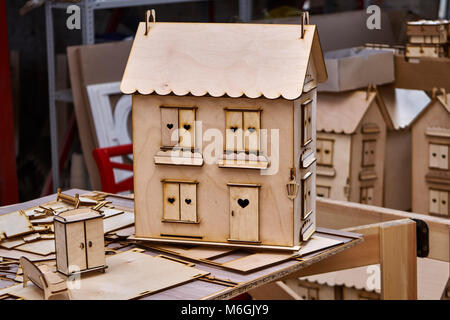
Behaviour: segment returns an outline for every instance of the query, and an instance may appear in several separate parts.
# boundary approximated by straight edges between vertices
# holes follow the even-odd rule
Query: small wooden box
[[[407,34],[410,40],[409,43],[420,44],[443,44],[447,43],[449,30],[448,28],[449,24],[447,21],[416,21],[414,22],[409,22],[407,25]]]
[[[54,224],[57,271],[67,276],[72,274],[97,270],[103,270],[107,268],[106,263],[104,247],[103,213],[87,208],[83,208],[64,212],[54,217]]]

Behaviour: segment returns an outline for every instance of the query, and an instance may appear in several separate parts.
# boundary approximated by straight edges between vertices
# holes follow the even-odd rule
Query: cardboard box
[[[361,11],[349,11],[337,13],[310,16],[310,23],[317,26],[322,48],[324,52],[354,47],[363,46],[368,43],[395,45],[397,42],[393,35],[393,31],[391,27],[391,22],[387,13],[381,12],[381,30],[369,30],[366,26],[368,16],[365,10]],[[252,21],[255,23],[281,24],[295,24],[299,25],[301,21],[299,17],[284,18],[260,20]]]
[[[395,55],[395,74],[396,78],[395,85],[398,88],[421,90],[427,91],[431,91],[435,88],[444,88],[450,93],[450,58],[428,58],[410,59],[408,62],[403,55]]]
[[[337,92],[352,90],[366,87],[371,84],[379,85],[391,83],[395,81],[394,63],[394,54],[393,50],[387,49],[374,49],[361,47],[353,48],[327,52],[325,55],[325,59],[328,75],[328,81],[318,87],[318,91]]]

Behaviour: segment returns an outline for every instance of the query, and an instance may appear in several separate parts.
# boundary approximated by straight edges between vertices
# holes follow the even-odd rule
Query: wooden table
[[[301,257],[270,265],[251,272],[242,273],[198,261],[195,261],[195,268],[211,273],[208,278],[204,277],[196,279],[190,282],[139,298],[148,300],[161,299],[229,299],[266,284],[283,279],[300,270],[345,250],[355,246],[363,241],[362,235],[341,231],[318,228],[317,233],[325,237],[337,240],[342,241],[342,244],[337,245],[301,256]],[[24,209],[56,199],[56,194],[46,197],[15,205],[0,208],[0,214],[22,209]],[[131,208],[133,207],[133,200],[117,197],[108,197],[109,201],[116,205]],[[160,251],[148,248],[145,248],[145,253],[153,256],[162,254]],[[84,194],[90,191],[73,189],[65,192],[72,195],[76,193]],[[127,250],[134,247],[142,247],[133,242],[129,246],[120,250]],[[178,259],[180,258],[164,251],[164,255]]]

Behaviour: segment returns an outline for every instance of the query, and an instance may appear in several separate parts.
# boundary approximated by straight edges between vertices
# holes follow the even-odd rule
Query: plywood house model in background
[[[384,207],[405,211],[411,211],[412,160],[410,124],[431,101],[430,97],[423,90],[412,90],[395,88],[394,85],[377,86],[377,88],[382,101],[392,122],[392,126],[388,126],[386,146],[384,184]]]
[[[442,89],[434,89],[432,100],[415,119],[411,125],[412,157],[412,211],[416,213],[428,214],[449,217],[450,172],[449,167],[450,129],[450,96]]]
[[[133,124],[135,215],[136,238],[155,241],[270,248],[295,250],[312,235],[315,229],[315,213],[316,85],[328,79],[316,27],[312,25],[276,25],[197,23],[158,23],[154,22],[140,22],[121,85],[122,93],[133,94]]]
[[[427,20],[422,20],[418,21],[412,21],[407,23],[406,30],[409,40],[409,42],[406,46],[406,58],[416,58],[429,57],[433,58],[448,57],[448,47],[450,31],[450,22],[446,20],[429,21]]]
[[[371,87],[366,90],[359,90],[340,93],[320,93],[317,108],[317,196],[372,205],[383,206],[384,161],[386,144],[387,127],[390,120],[380,100],[376,89]]]

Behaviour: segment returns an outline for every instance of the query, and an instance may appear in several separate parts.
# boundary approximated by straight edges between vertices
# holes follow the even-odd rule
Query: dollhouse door
[[[233,241],[259,242],[259,212],[258,214],[259,207],[258,203],[259,193],[259,188],[257,187],[230,186],[230,240]]]

